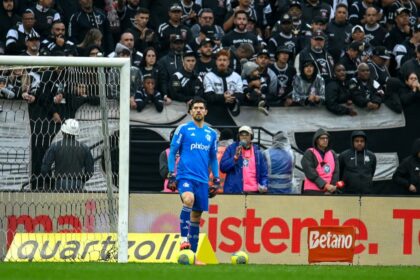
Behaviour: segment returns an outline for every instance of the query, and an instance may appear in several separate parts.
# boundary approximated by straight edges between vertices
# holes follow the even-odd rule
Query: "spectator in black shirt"
[[[416,56],[406,62],[402,65],[400,73],[401,73],[401,77],[406,77],[410,72],[420,73],[420,45],[417,45],[416,50]]]
[[[297,50],[297,37],[293,35],[292,30],[293,27],[292,22],[292,18],[288,14],[284,14],[281,19],[279,28],[277,32],[272,34],[272,37],[269,39],[267,48],[270,53],[271,58],[274,59],[276,52],[278,47],[283,46],[287,46],[290,51],[292,51],[291,55],[294,56]]]
[[[203,9],[210,9],[213,11],[214,15],[214,21],[216,25],[222,26],[225,20],[226,12],[227,14],[227,9],[226,5],[227,5],[226,1],[202,0],[201,1],[201,5]]]
[[[158,50],[158,37],[156,32],[152,29],[147,27],[149,21],[150,15],[150,11],[144,8],[140,8],[135,15],[131,27],[127,30],[133,34],[134,38],[134,46],[136,50],[143,53],[147,47],[153,47]]]
[[[383,46],[378,46],[374,48],[370,61],[368,61],[369,69],[370,67],[371,78],[375,80],[380,83],[383,87],[385,85],[387,81],[391,76],[388,70],[387,66],[391,57],[391,53]]]
[[[61,20],[60,14],[56,10],[52,9],[53,1],[49,0],[38,0],[36,6],[30,8],[33,12],[35,16],[35,23],[34,28],[40,35],[42,40],[43,39],[49,36],[53,21]]]
[[[234,14],[234,21],[235,29],[224,35],[222,39],[222,46],[227,48],[232,47],[237,48],[240,44],[247,43],[251,44],[256,50],[259,46],[259,42],[257,36],[251,32],[247,31],[248,15],[245,11],[240,10]]]
[[[35,23],[35,16],[31,10],[26,10],[22,16],[22,23],[12,28],[7,32],[6,39],[6,54],[11,55],[17,55],[22,53],[26,48],[25,40],[28,34],[36,32],[33,27]]]
[[[366,9],[365,17],[365,21],[366,23],[364,27],[365,33],[365,42],[369,43],[372,47],[379,46],[383,46],[385,41],[389,35],[388,31],[386,29],[379,25],[379,17],[377,9],[374,7],[370,7]]]
[[[296,70],[291,63],[289,65],[289,60],[293,53],[287,46],[280,46],[276,52],[276,59],[275,63],[271,64],[269,67],[274,73],[277,78],[277,89],[275,93],[270,93],[267,97],[267,101],[269,106],[284,106],[286,107],[292,105],[293,102],[291,94],[293,89],[292,84],[293,80],[296,75]]]
[[[373,179],[376,169],[376,165],[377,161],[374,153],[367,149],[367,135],[362,131],[354,131],[351,135],[351,148],[342,152],[339,157],[340,177],[344,182],[345,186],[343,189],[343,193],[348,194],[357,194],[361,195],[366,194],[374,194],[372,187],[373,185]]]
[[[359,0],[357,1],[353,1],[353,3],[349,8],[349,20],[351,24],[356,25],[363,25],[367,22],[364,16],[368,7],[374,7],[375,5],[375,0]],[[378,12],[382,14],[382,10],[379,9]]]
[[[133,28],[134,23],[136,14],[138,13],[141,8],[139,4],[140,4],[140,0],[118,0],[117,3],[117,12],[120,22],[121,31],[125,31],[130,28]]]
[[[150,75],[143,75],[143,89],[137,91],[134,98],[136,103],[136,108],[137,112],[141,112],[145,108],[147,104],[153,103],[158,113],[162,112],[164,105],[164,97],[159,91],[155,89],[156,85],[154,78]]]
[[[192,40],[192,35],[190,29],[182,23],[181,19],[182,13],[182,7],[178,4],[173,4],[169,9],[168,16],[169,14],[169,20],[166,22],[161,24],[158,29],[160,48],[160,55],[166,54],[169,50],[169,45],[172,39],[175,35],[179,35],[186,44]]]
[[[198,14],[198,23],[194,24],[191,28],[191,30],[193,38],[195,38],[199,35],[201,27],[205,26],[209,26],[214,27],[215,33],[215,38],[219,39],[223,37],[224,33],[224,31],[222,27],[214,23],[215,21],[215,17],[214,13],[211,9],[205,8],[203,8]]]
[[[346,5],[342,4],[337,4],[335,12],[335,16],[333,20],[327,24],[326,32],[328,35],[328,45],[327,47],[328,51],[332,56],[335,62],[337,62],[344,52],[348,45],[351,41],[351,33],[352,25],[347,21],[348,15],[348,9]]]
[[[332,11],[332,7],[324,1],[316,0],[303,0],[302,3],[302,23],[303,25],[311,23],[313,18],[316,16],[320,16],[328,21],[331,15]]]
[[[399,69],[401,65],[402,65],[408,60],[415,56],[415,52],[416,46],[420,45],[420,23],[413,28],[412,36],[400,44],[398,44],[394,47],[393,52],[394,56],[397,63],[397,67],[395,68]]]
[[[353,41],[348,47],[344,55],[340,58],[339,63],[343,65],[345,69],[346,73],[346,77],[348,81],[349,80],[354,77],[355,77],[357,71],[357,67],[360,62],[360,56],[363,51],[363,44],[359,42],[355,41]]]
[[[328,83],[326,87],[325,94],[325,101],[327,109],[331,112],[337,115],[345,115],[356,116],[357,112],[350,106],[352,105],[351,94],[349,90],[346,75],[346,71],[345,66],[339,63],[335,65],[334,70],[335,78]]]
[[[296,56],[295,63],[295,69],[301,69],[300,65],[304,62],[302,61],[313,60],[317,69],[317,73],[327,82],[333,78],[333,70],[334,62],[332,57],[325,49],[325,35],[322,31],[318,30],[313,33],[311,38],[310,45],[304,49]]]
[[[196,67],[196,71],[199,76],[203,81],[205,74],[214,70],[215,68],[215,62],[213,58],[212,57],[214,44],[212,40],[208,38],[205,38],[202,42],[201,40],[200,46],[198,51],[199,55],[199,59],[197,61]]]
[[[385,94],[385,98],[384,103],[392,110],[397,113],[402,113],[403,108],[412,105],[416,103],[418,104],[420,100],[420,85],[418,75],[419,72],[412,72],[405,76],[403,81],[397,78],[390,78],[387,83]]]
[[[297,49],[298,54],[300,52],[309,45],[310,45],[312,36],[315,32],[320,31],[325,32],[325,31],[327,27],[327,19],[323,18],[319,16],[317,16],[313,18],[312,23],[311,25],[306,25],[306,30],[303,31],[301,35],[298,36]],[[324,41],[324,47],[327,48],[327,45],[328,41]]]
[[[411,32],[409,20],[410,12],[408,9],[402,7],[398,9],[397,8],[395,22],[396,24],[392,30],[391,29],[390,34],[385,41],[385,46],[387,49],[392,51],[394,49],[395,45],[401,42],[405,41],[405,39],[409,38]]]
[[[15,7],[14,0],[3,0],[1,5],[0,6],[0,43],[1,41],[4,48],[5,44],[5,43],[7,32],[19,22],[21,21],[21,17],[15,13]]]
[[[382,102],[383,97],[384,93],[379,83],[371,78],[369,67],[366,63],[361,63],[358,67],[357,76],[351,79],[349,83],[349,88],[352,94],[352,99],[354,104],[362,108],[366,108],[373,111],[378,110]]]
[[[114,49],[114,44],[111,31],[109,22],[104,12],[103,11],[93,7],[92,0],[79,0],[81,10],[73,14],[70,19],[69,28],[68,26],[69,39],[73,42],[77,44],[81,43],[90,29],[95,28],[100,30],[103,36],[101,46],[107,54],[111,53]]]
[[[183,66],[181,70],[173,74],[171,78],[170,85],[170,95],[173,101],[175,100],[187,103],[188,106],[194,97],[195,96],[203,96],[203,84],[201,78],[196,74],[194,70],[196,65],[196,57],[195,52],[191,51],[186,51],[183,56]]]
[[[182,70],[182,57],[184,50],[185,44],[183,38],[179,35],[175,35],[171,40],[170,46],[170,50],[167,55],[163,56],[158,62],[159,71],[161,71],[161,79],[159,79],[161,93],[165,96],[169,95],[169,91],[168,89],[171,77],[176,72]]]
[[[40,51],[40,38],[38,34],[34,32],[29,34],[28,35],[25,41],[26,47],[26,51],[21,55],[30,56],[39,56],[40,54],[39,49]]]
[[[240,0],[236,2],[238,5],[229,11],[226,16],[223,26],[224,31],[227,32],[231,30],[236,24],[234,23],[237,11],[242,11],[246,13],[249,19],[251,16],[252,18],[257,19],[256,11],[252,6],[252,1],[250,0]]]
[[[141,63],[143,59],[143,55],[142,53],[137,51],[134,47],[134,37],[132,33],[127,31],[121,34],[119,43],[123,45],[129,49],[131,54],[131,65],[132,65],[139,68]],[[117,55],[115,51],[108,55],[108,57],[117,57]]]
[[[72,41],[66,40],[65,33],[65,27],[64,23],[60,21],[57,21],[52,24],[51,32],[49,36],[41,42],[40,50],[43,55],[54,56],[77,56],[77,52],[76,47]]]
[[[403,160],[397,168],[393,176],[393,181],[400,189],[399,193],[407,195],[418,195],[420,192],[420,176],[419,172],[420,168],[420,139],[416,139],[413,144],[411,154],[405,158]]]
[[[191,0],[179,0],[179,3],[182,8],[182,23],[191,28],[197,21],[197,16],[201,10],[201,6]]]

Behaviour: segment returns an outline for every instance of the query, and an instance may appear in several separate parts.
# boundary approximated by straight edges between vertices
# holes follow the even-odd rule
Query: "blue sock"
[[[189,230],[190,235],[189,237],[191,246],[191,250],[194,252],[198,251],[197,250],[199,238],[200,227],[199,222],[191,222],[190,227],[190,232]]]
[[[188,236],[190,225],[190,221],[192,208],[191,208],[184,206],[183,207],[180,214],[180,229],[181,237],[187,238]]]

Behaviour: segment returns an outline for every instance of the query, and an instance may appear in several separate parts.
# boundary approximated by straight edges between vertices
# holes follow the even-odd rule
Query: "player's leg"
[[[195,252],[197,251],[198,244],[199,240],[200,227],[200,223],[202,212],[208,210],[208,183],[194,182],[194,189],[195,199],[191,214],[190,236],[189,240],[191,244],[191,250]]]
[[[195,199],[193,191],[192,184],[186,180],[182,179],[178,181],[178,188],[181,198],[183,205],[180,215],[180,225],[181,245],[180,249],[190,249],[191,247],[190,243],[188,238],[189,234],[191,219],[191,214]]]
[[[191,213],[191,221],[189,235],[189,239],[191,246],[191,250],[194,252],[198,251],[197,250],[199,238],[200,228],[200,221],[202,213],[202,211],[195,211],[194,209]]]

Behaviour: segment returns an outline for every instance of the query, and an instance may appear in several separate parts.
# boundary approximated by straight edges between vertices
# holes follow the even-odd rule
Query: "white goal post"
[[[119,81],[120,85],[119,96],[119,161],[118,186],[119,184],[118,197],[118,241],[118,263],[126,263],[128,260],[128,221],[129,199],[129,165],[130,105],[130,58],[117,58],[63,57],[21,56],[0,56],[0,67],[8,66],[60,67],[66,66],[73,67],[97,67],[100,71],[107,67],[111,67],[119,69],[120,74]],[[97,85],[100,87],[105,85]],[[108,141],[106,138],[104,142]],[[105,159],[107,157],[105,152]]]

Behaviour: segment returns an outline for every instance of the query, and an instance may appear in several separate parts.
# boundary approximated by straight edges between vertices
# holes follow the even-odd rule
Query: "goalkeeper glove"
[[[173,172],[169,172],[167,176],[168,180],[168,189],[169,189],[173,192],[177,190],[177,186],[176,177],[174,173]]]
[[[218,178],[213,178],[213,186],[210,186],[209,189],[209,198],[212,198],[216,196],[217,192],[220,187],[220,179]]]

